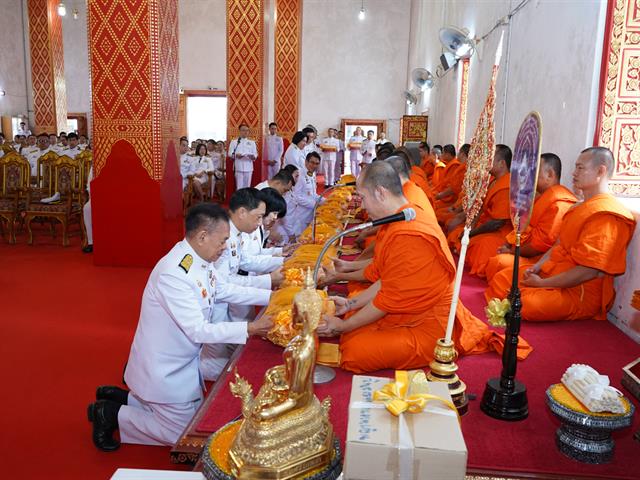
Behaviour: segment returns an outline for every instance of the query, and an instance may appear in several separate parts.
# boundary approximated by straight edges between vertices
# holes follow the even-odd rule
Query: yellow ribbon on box
[[[485,311],[489,324],[496,327],[506,327],[505,315],[510,311],[511,305],[508,299],[501,300],[497,298],[493,298],[489,301]]]
[[[399,416],[403,412],[417,413],[422,412],[425,407],[430,400],[439,401],[455,412],[459,419],[458,411],[454,404],[449,400],[429,393],[428,381],[424,372],[420,370],[416,371],[395,371],[395,381],[384,385],[382,389],[373,392],[373,401],[383,402],[387,410],[395,416]]]

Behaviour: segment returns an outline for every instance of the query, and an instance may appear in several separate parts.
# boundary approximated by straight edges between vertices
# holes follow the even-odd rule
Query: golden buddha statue
[[[265,374],[264,384],[254,399],[251,385],[236,373],[235,382],[230,384],[232,394],[241,398],[244,419],[229,453],[231,468],[235,477],[243,479],[283,479],[298,478],[329,465],[333,454],[334,437],[332,425],[329,420],[330,397],[320,403],[313,391],[313,374],[315,369],[317,340],[316,329],[322,315],[324,301],[315,288],[310,269],[306,273],[305,288],[293,298],[293,319],[302,329],[301,333],[292,339],[283,352],[284,364],[272,367]]]

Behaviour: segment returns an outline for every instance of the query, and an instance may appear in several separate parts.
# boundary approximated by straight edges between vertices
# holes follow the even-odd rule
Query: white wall
[[[210,87],[219,90],[226,90],[226,0],[179,0],[179,79],[180,87],[189,90],[204,90]]]
[[[301,93],[299,121],[301,126],[311,123],[324,134],[327,128],[339,126],[341,118],[387,119],[388,139],[397,143],[399,136],[399,120],[404,113],[404,105],[400,95],[405,88],[410,24],[410,0],[365,0],[366,18],[363,22],[357,19],[361,4],[360,0],[305,0],[303,4],[303,29],[301,55]]]
[[[0,88],[6,92],[5,96],[0,97],[0,115],[7,116],[28,115],[28,96],[27,81],[25,71],[25,53],[22,4],[22,0],[2,0],[2,12],[0,16],[0,42],[2,46],[0,50]]]
[[[91,105],[89,70],[88,42],[86,5],[82,2],[75,2],[67,7],[67,14],[63,19],[63,35],[64,57],[65,75],[67,98],[67,112],[72,113],[85,113],[90,115]],[[73,8],[77,8],[79,13],[77,20],[73,18],[72,12]]]

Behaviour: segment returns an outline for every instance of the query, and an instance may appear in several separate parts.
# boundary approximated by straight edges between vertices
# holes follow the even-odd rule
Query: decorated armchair
[[[51,177],[49,174],[48,170],[53,161],[59,158],[58,154],[52,151],[50,151],[45,154],[40,156],[37,161],[36,176],[35,181],[35,185],[37,189],[45,189],[49,187],[49,185],[45,183],[48,182]]]
[[[4,237],[3,225],[6,221],[8,228],[8,241],[12,244],[16,242],[15,235],[15,225],[26,205],[26,197],[29,186],[30,178],[30,163],[15,151],[11,151],[0,158],[0,233]]]
[[[63,155],[55,159],[48,158],[44,155],[39,163],[39,173],[41,166],[44,173],[42,177],[42,187],[29,190],[25,212],[25,221],[29,235],[28,243],[33,245],[33,233],[31,227],[31,221],[37,217],[50,219],[59,221],[62,225],[63,246],[68,246],[68,227],[71,222],[78,221],[82,236],[82,190],[81,161]],[[42,199],[54,197],[58,193],[60,198],[49,203],[42,203]]]

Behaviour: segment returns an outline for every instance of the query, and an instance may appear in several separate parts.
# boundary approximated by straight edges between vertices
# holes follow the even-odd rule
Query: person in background
[[[284,152],[284,143],[282,138],[277,133],[277,125],[274,121],[269,124],[269,133],[265,138],[265,147],[264,151],[266,152],[265,161],[267,165],[267,178],[271,178],[282,168],[282,159]]]

